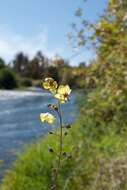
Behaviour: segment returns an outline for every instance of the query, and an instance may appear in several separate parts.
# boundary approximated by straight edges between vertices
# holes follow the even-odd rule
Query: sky
[[[14,58],[15,54],[21,51],[25,52],[31,59],[35,55],[38,50],[40,50],[49,57],[52,57],[57,54],[67,59],[74,57],[70,61],[72,65],[77,65],[78,63],[83,61],[88,62],[96,55],[91,51],[86,50],[77,56],[72,57],[74,53],[72,49],[68,44],[67,34],[71,29],[71,25],[76,19],[74,15],[75,11],[78,7],[82,7],[85,13],[85,17],[91,20],[96,20],[101,14],[102,16],[103,11],[107,4],[108,0],[87,0],[88,2],[84,4],[83,0],[1,0],[0,3],[1,10],[0,11],[0,57],[4,58],[8,62]]]

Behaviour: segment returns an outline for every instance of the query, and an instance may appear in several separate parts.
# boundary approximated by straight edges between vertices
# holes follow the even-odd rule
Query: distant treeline
[[[31,59],[25,54],[23,52],[19,52],[9,64],[6,64],[4,60],[0,57],[0,88],[12,89],[12,88],[28,86],[33,86],[31,85],[37,86],[41,86],[40,82],[43,78],[48,77],[52,77],[60,83],[64,83],[62,84],[68,83],[71,87],[76,88],[81,88],[83,85],[83,81],[84,81],[83,77],[85,72],[85,63],[80,63],[78,67],[72,66],[71,67],[68,61],[58,56],[57,55],[54,59],[50,59],[44,55],[43,55],[41,51],[38,51],[35,56]]]

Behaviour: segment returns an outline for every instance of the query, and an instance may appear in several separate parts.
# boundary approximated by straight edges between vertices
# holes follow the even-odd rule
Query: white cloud
[[[49,57],[53,57],[56,53],[60,53],[63,51],[59,48],[56,48],[52,50],[49,50],[48,47],[48,38],[46,30],[44,30],[38,34],[34,36],[27,37],[20,34],[16,34],[7,30],[6,30],[1,27],[0,28],[0,57],[4,58],[7,61],[9,61],[13,59],[15,54],[21,51],[22,51],[26,54],[28,54],[31,59],[34,56],[38,50],[41,50],[42,52],[43,53]]]

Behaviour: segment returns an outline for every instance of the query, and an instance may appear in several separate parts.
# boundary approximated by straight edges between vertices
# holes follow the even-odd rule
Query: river
[[[34,142],[38,138],[43,135],[47,133],[46,132],[50,130],[51,128],[48,124],[44,124],[40,122],[39,116],[41,112],[45,112],[49,111],[47,107],[48,103],[55,103],[53,98],[52,95],[40,89],[35,90],[34,88],[34,90],[24,91],[12,91],[0,90],[0,162],[4,163],[0,166],[0,178],[2,178],[3,177],[6,170],[11,167],[12,163],[16,158],[17,151],[22,150],[23,145],[26,144]],[[64,123],[69,123],[73,122],[79,112],[78,107],[76,103],[76,92],[73,92],[70,101],[62,106],[62,109],[64,117]],[[56,124],[54,127],[58,126]]]

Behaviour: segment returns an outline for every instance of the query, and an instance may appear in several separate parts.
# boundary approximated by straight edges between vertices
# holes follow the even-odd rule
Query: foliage
[[[64,145],[67,152],[72,152],[72,157],[69,162],[64,162],[61,170],[61,174],[59,177],[59,188],[61,189],[72,190],[77,189],[81,190],[88,189],[95,189],[102,190],[102,188],[111,189],[126,189],[127,172],[126,161],[127,160],[126,153],[127,144],[126,140],[127,136],[127,133],[121,134],[115,132],[115,124],[111,123],[108,124],[102,123],[102,126],[105,127],[105,132],[97,130],[98,126],[93,125],[96,119],[91,119],[89,116],[85,117],[82,115],[72,128],[67,130],[71,132],[65,137],[66,139]],[[28,147],[23,155],[20,155],[19,159],[14,165],[12,170],[7,172],[6,176],[3,182],[1,189],[4,190],[25,190],[32,189],[45,190],[50,189],[52,176],[51,177],[51,172],[53,165],[57,160],[57,158],[47,150],[46,146],[52,144],[52,147],[55,148],[59,145],[53,135],[49,134],[44,138],[37,143],[31,146],[31,148]]]
[[[30,79],[26,78],[24,78],[20,79],[19,83],[20,81],[20,86],[27,87],[33,86],[32,85],[32,81]]]
[[[76,67],[70,66],[68,62],[62,58],[57,56],[53,59],[50,59],[48,58],[39,51],[40,52],[37,52],[35,56],[30,60],[29,57],[22,52],[18,53],[15,57],[11,64],[9,65],[7,67],[11,69],[18,77],[17,80],[18,78],[17,82],[19,86],[20,87],[24,86],[24,87],[28,86],[33,85],[40,87],[40,81],[38,80],[48,77],[54,78],[60,84],[68,84],[73,88],[82,88],[84,85],[84,74],[83,74],[86,68],[87,67],[83,64],[78,67]],[[4,67],[6,67],[6,64],[5,65],[4,60],[1,59],[0,62],[0,69]],[[29,84],[24,81],[28,80],[27,81],[29,80]],[[80,81],[79,79],[80,77]],[[33,82],[34,80],[34,84]]]
[[[3,59],[1,57],[0,60],[0,69],[4,68],[5,67],[5,63]]]
[[[0,88],[7,89],[13,89],[17,87],[17,82],[16,77],[12,70],[8,68],[4,68],[0,70]]]

